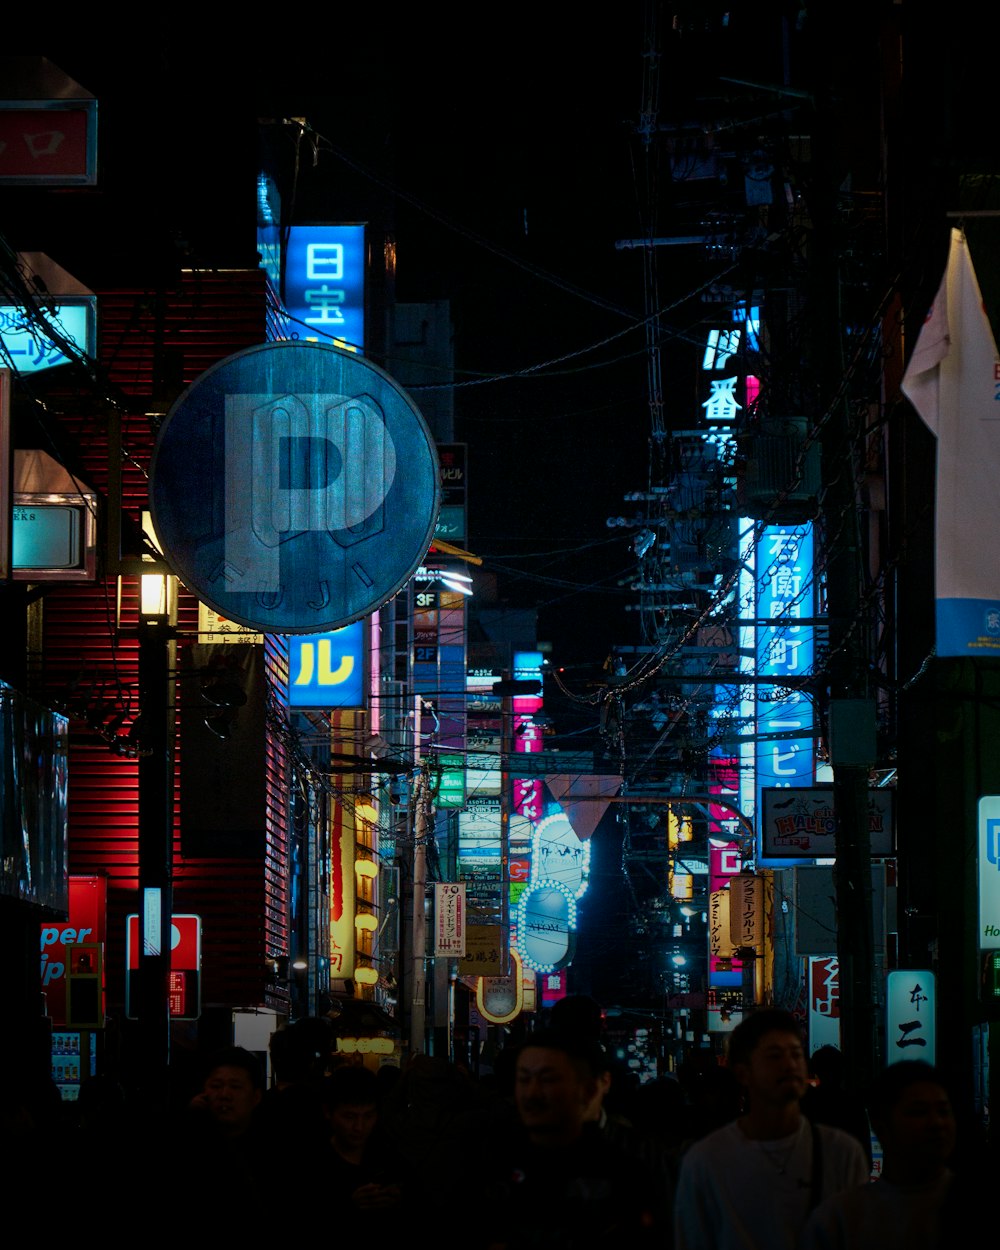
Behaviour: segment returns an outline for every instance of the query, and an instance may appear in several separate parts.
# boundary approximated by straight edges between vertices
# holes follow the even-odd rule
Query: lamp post
[[[142,744],[138,761],[138,838],[140,913],[139,987],[138,1002],[139,1036],[145,1086],[154,1102],[165,1101],[170,1051],[169,981],[172,925],[173,793],[173,703],[170,677],[176,618],[176,579],[166,572],[158,571],[140,575],[140,606],[138,622],[139,660],[139,713],[142,719]]]

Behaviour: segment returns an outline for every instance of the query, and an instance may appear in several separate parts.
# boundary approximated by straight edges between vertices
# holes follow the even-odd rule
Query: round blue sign
[[[415,404],[391,377],[362,357],[330,346],[289,341],[266,344],[237,353],[207,370],[178,398],[159,431],[151,466],[150,497],[154,525],[165,556],[187,588],[221,615],[261,632],[297,634],[333,630],[367,615],[391,598],[412,576],[431,544],[440,503],[439,467],[433,437]]]

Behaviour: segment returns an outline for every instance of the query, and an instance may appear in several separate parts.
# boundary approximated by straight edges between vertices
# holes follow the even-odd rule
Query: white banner
[[[953,228],[945,277],[922,328],[901,385],[903,391],[937,439],[936,496],[936,652],[941,656],[1000,654],[1000,530],[1000,510],[996,506],[997,482],[1000,478],[1000,362],[964,234]]]

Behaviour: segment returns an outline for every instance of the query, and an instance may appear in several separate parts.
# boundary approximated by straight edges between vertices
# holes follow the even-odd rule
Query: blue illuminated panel
[[[289,636],[289,706],[293,708],[331,709],[364,706],[364,621],[358,621],[341,629],[321,634]]]
[[[776,679],[773,685],[761,682],[757,690],[756,793],[763,787],[796,788],[815,783],[814,708],[805,691],[790,684],[813,673],[815,627],[797,622],[815,616],[814,543],[811,523],[798,526],[766,526],[757,546],[756,605],[757,617],[775,621],[757,629],[757,676]]]
[[[286,251],[284,303],[291,319],[290,338],[318,342],[360,352],[364,349],[364,299],[365,253],[363,225],[291,226]]]

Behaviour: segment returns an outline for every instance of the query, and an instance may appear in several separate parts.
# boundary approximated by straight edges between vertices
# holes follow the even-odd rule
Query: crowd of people
[[[416,1055],[402,1069],[387,1064],[376,1071],[336,1052],[329,1020],[300,1020],[272,1035],[270,1086],[258,1056],[235,1045],[214,1053],[163,1123],[150,1116],[138,1123],[112,1081],[84,1083],[74,1132],[82,1155],[135,1179],[131,1192],[144,1202],[155,1200],[166,1177],[222,1200],[206,1203],[198,1218],[205,1231],[228,1231],[280,1187],[302,1231],[333,1229],[386,1245],[440,1219],[481,1250],[589,1250],[616,1244],[680,1250],[937,1250],[983,1215],[987,1158],[956,1169],[956,1119],[947,1081],[938,1069],[919,1060],[892,1063],[863,1096],[848,1090],[834,1052],[807,1058],[799,1022],[787,1012],[765,1007],[747,1015],[730,1035],[725,1063],[701,1069],[693,1079],[636,1084],[617,1068],[602,1040],[600,1010],[589,998],[565,999],[537,1029],[497,1055],[491,1074],[475,1078],[463,1067],[430,1056]],[[26,1163],[30,1138],[24,1123],[7,1115],[4,1134]]]

